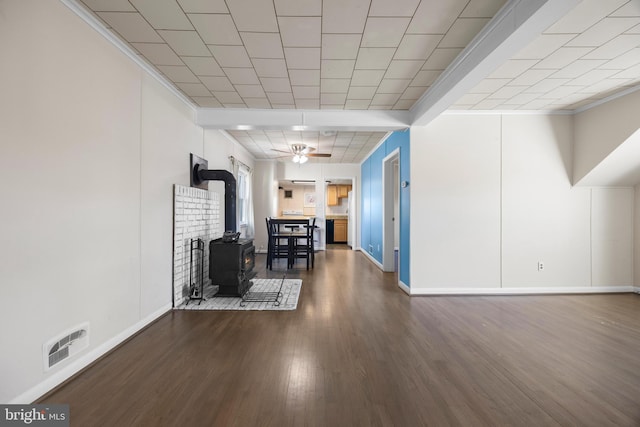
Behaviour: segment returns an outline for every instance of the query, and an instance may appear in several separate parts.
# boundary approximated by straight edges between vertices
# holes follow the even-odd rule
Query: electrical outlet
[[[539,261],[538,264],[538,271],[543,271],[544,269],[544,263],[541,261]]]

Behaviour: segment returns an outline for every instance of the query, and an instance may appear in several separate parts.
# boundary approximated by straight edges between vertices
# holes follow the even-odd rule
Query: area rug
[[[279,291],[283,295],[278,298],[278,302],[274,302],[274,298],[266,298],[270,301],[244,301],[239,297],[216,297],[217,286],[210,286],[204,290],[205,299],[201,301],[197,300],[189,301],[175,308],[185,310],[265,310],[288,311],[296,309],[300,293],[302,283],[302,279],[289,279],[276,278],[272,279],[252,279],[253,285],[250,289],[249,296],[253,295],[266,294],[270,297]]]

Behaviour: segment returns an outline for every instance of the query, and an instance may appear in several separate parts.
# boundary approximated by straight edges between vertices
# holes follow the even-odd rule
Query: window
[[[238,184],[237,200],[238,206],[239,224],[242,226],[246,226],[248,222],[248,185],[247,181],[249,178],[248,172],[242,169],[238,171],[238,179],[237,186]]]

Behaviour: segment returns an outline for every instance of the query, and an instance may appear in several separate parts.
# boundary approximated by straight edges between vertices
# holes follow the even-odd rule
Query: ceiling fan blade
[[[304,154],[309,154],[310,152],[315,151],[315,149],[314,147],[306,146],[302,151],[301,153]]]
[[[306,154],[307,157],[331,157],[331,154],[327,153],[309,153],[311,154]]]

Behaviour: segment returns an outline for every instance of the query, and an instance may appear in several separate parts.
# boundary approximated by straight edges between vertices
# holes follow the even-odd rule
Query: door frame
[[[383,210],[382,214],[383,232],[383,237],[382,241],[383,247],[383,259],[382,266],[384,272],[393,272],[395,269],[394,254],[395,244],[394,207],[394,162],[399,161],[400,155],[400,148],[396,148],[383,159],[382,177],[383,187]],[[398,259],[398,266],[401,254],[399,248]],[[395,220],[400,221],[397,217]]]

